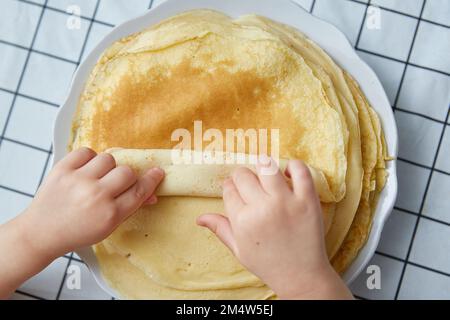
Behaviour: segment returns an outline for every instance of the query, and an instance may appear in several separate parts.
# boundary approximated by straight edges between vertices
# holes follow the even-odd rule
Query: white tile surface
[[[419,69],[408,66],[398,103],[398,107],[444,121],[449,103],[449,79],[447,75]],[[63,100],[75,66],[33,52],[19,92],[58,104]],[[405,61],[412,40],[416,19],[381,10],[381,30],[369,30],[364,26],[360,44],[360,48]],[[8,185],[29,193],[34,193],[48,154],[3,141],[0,150],[0,185]],[[3,0],[0,5],[0,39],[26,46],[30,44],[42,7],[14,0]],[[429,164],[436,143],[434,129],[430,129],[427,120],[414,115],[400,116],[401,154],[409,160]],[[412,56],[412,62],[445,71],[448,65],[448,54],[450,50],[448,29],[422,24]],[[58,26],[70,15],[47,10],[41,26],[43,30],[39,35],[37,47],[70,59],[79,58],[80,40]],[[408,265],[399,298],[450,298],[450,278]],[[382,253],[405,259],[416,216],[395,211],[386,225],[378,250]],[[429,170],[399,161],[399,196],[397,206],[418,212],[429,174]],[[317,14],[334,23],[353,41],[359,30],[358,20],[364,5],[347,0],[332,1],[316,0]],[[445,268],[448,261],[444,252],[449,228],[441,223],[437,228],[419,229],[417,237],[422,243],[417,242],[413,258],[418,259],[425,264]],[[393,299],[403,263],[377,254],[372,262],[382,267],[382,291],[369,291],[365,285],[367,274],[362,274],[352,287],[353,291],[361,297],[376,299]],[[62,257],[43,273],[26,284],[21,291],[54,300],[58,291],[68,260]],[[121,1],[102,0],[96,19],[109,23],[117,24],[142,13],[149,7],[150,0]],[[448,221],[448,175],[433,173],[423,213],[434,218]],[[403,69],[402,63],[360,52],[360,56],[376,71],[386,89],[390,102],[394,102]],[[0,43],[0,88],[15,90],[25,60],[26,52],[6,47]],[[14,114],[7,132],[28,142],[42,147],[48,139],[48,124],[35,125],[26,120],[24,114]],[[0,188],[0,223],[15,216],[27,206],[32,198]],[[450,20],[450,0],[428,0],[423,17],[447,25]],[[416,16],[420,10],[421,0],[372,0],[373,3]],[[79,5],[84,16],[90,16],[93,12],[96,1],[86,0],[49,0],[49,5],[65,11],[69,4]],[[103,294],[88,275],[86,284],[80,292],[63,290],[61,298],[93,298]],[[110,27],[94,22],[86,47],[85,55],[110,31]],[[450,130],[447,130],[436,165],[438,169],[449,172]],[[0,130],[10,107],[12,95],[0,90]],[[294,0],[309,11],[313,0]],[[29,118],[43,116],[45,121],[51,122],[47,116],[34,114]],[[16,293],[12,298],[20,299],[26,297]],[[163,0],[154,0],[152,5],[157,6]],[[419,137],[417,130],[424,130],[423,137]],[[45,0],[31,0],[41,5]],[[423,250],[435,253],[427,255]],[[83,275],[88,273],[82,267]]]
[[[447,125],[443,138],[443,139],[437,160],[436,164],[436,168],[445,171],[445,172],[450,173],[450,126],[448,125]]]
[[[55,299],[68,262],[67,258],[58,258],[40,273],[30,279],[21,286],[20,290],[34,295],[46,299]]]
[[[445,222],[450,223],[450,203],[449,199],[450,189],[450,175],[443,174],[438,172],[434,172],[431,180],[429,189],[426,200],[424,205],[423,214],[439,220]],[[447,158],[447,161],[450,161],[450,158]]]
[[[0,184],[17,190],[31,194],[34,194],[38,185],[47,156],[47,154],[41,151],[36,150],[7,141],[3,141],[0,150]]]
[[[416,234],[410,256],[410,261],[450,274],[450,228],[446,225],[425,219],[420,219],[419,225]]]
[[[414,33],[415,28],[417,23],[416,19],[404,16],[384,10],[381,10],[381,14],[380,29],[369,29],[366,24],[363,29],[358,47],[367,50],[390,57],[406,61]]]
[[[345,0],[317,0],[314,7],[313,14],[321,18],[322,19],[331,23],[338,27],[347,37],[354,46],[359,32],[359,26],[361,25],[366,7],[365,5]]]
[[[0,77],[0,87],[7,90],[16,91],[17,87],[23,68],[26,58],[27,54],[26,50],[9,45],[0,43],[0,57],[3,57],[0,60],[0,73],[7,75],[7,77]],[[13,60],[17,62],[14,64],[8,63]]]
[[[10,119],[10,124],[7,128],[5,136],[9,138],[48,150],[50,149],[52,138],[52,128],[58,109],[55,107],[50,105],[25,98],[17,97]]]
[[[402,263],[398,261],[375,254],[375,255],[369,263],[368,265],[375,265],[380,268],[381,282],[381,289],[375,289],[369,290],[367,286],[367,280],[370,275],[365,271],[363,271],[350,287],[353,293],[356,295],[366,299],[392,299],[395,297],[395,293],[400,276],[401,275]]]
[[[408,249],[412,236],[417,217],[414,215],[396,210],[393,211],[383,230],[379,245],[378,246],[377,251],[402,259],[406,258]]]
[[[427,2],[424,9],[423,18],[439,23],[450,26],[450,7],[448,4],[448,0],[432,0]]]
[[[313,0],[292,0],[302,6],[305,10],[310,11],[311,7],[313,3]],[[153,7],[159,3],[163,2],[164,1],[156,0],[153,3]]]
[[[417,213],[419,211],[422,199],[425,189],[427,180],[429,176],[430,171],[426,169],[407,163],[398,160],[398,172],[397,172],[399,188],[400,191],[398,195],[396,205],[401,208],[412,211]]]
[[[406,64],[395,61],[364,52],[358,51],[358,55],[374,70],[381,82],[385,90],[391,104],[392,105],[394,104],[396,95],[399,87],[400,81]]]
[[[411,62],[423,66],[450,73],[450,65],[449,52],[448,48],[450,48],[450,28],[446,28],[438,26],[423,21],[420,23],[411,57]]]
[[[404,80],[397,105],[397,107],[415,112],[429,116],[438,120],[444,121],[450,104],[450,79],[448,76],[438,73],[412,66],[408,66],[406,71]]]
[[[83,53],[83,59],[87,56],[102,39],[114,28],[105,25],[94,22],[91,28],[84,52]]]
[[[75,65],[67,62],[62,61],[36,53],[32,53],[30,57],[29,66],[26,70],[20,92],[31,96],[39,98],[52,103],[60,104],[64,99],[70,83],[73,73],[75,69]]]
[[[10,109],[13,98],[13,95],[7,92],[1,91],[0,92],[0,132],[3,132],[4,126]]]
[[[443,125],[434,121],[426,119],[400,111],[395,111],[395,117],[399,132],[399,157],[424,165],[431,167],[437,148]],[[420,150],[427,150],[427,152],[417,152],[418,148]]]
[[[1,2],[0,19],[0,39],[24,46],[30,46],[39,18],[42,8],[36,6],[13,0],[4,0]]]
[[[449,277],[414,266],[408,265],[406,268],[403,282],[399,294],[399,299],[409,300],[410,299],[419,299],[423,300],[430,299],[450,299],[450,277]]]
[[[71,16],[58,12],[50,10],[46,10],[44,14],[38,34],[34,45],[34,49],[68,59],[74,61],[78,61],[87,31],[89,23],[90,22],[84,19],[79,19],[79,24],[74,28],[69,19],[72,19]],[[51,37],[47,36],[51,33]]]
[[[420,13],[423,4],[423,0],[371,0],[371,4],[380,6],[381,7],[387,8],[404,13],[411,15],[417,16],[418,17]]]
[[[76,261],[72,261],[67,274],[65,283],[62,290],[60,297],[61,300],[77,300],[81,299],[98,300],[110,300],[112,297],[105,293],[98,285],[92,275],[88,269],[85,264]],[[80,289],[73,288],[73,281],[71,277],[75,277],[79,275],[80,277]]]
[[[28,206],[32,199],[32,198],[15,192],[0,188],[0,203],[2,204],[0,214],[0,225],[10,220],[15,217],[19,214]]]

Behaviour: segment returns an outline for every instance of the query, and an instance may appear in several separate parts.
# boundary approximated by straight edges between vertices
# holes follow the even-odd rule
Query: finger
[[[91,149],[86,147],[82,147],[84,148],[81,148],[71,152],[67,155],[61,160],[59,161],[55,167],[59,167],[72,170],[77,169],[83,166],[96,156],[96,152]]]
[[[303,195],[306,193],[311,194],[315,193],[314,185],[311,174],[308,168],[302,161],[298,160],[289,160],[286,170],[286,175],[290,177],[292,181],[293,189],[295,194]]]
[[[137,182],[126,191],[122,194],[116,198],[116,203],[121,214],[126,217],[138,209],[143,203],[147,199],[152,195],[162,180],[164,176],[164,172],[159,168],[152,168],[146,172],[143,176],[139,178]]]
[[[230,222],[225,216],[218,214],[204,214],[197,218],[197,224],[207,228],[211,231],[231,250],[233,254],[237,254],[236,246],[232,231]]]
[[[225,210],[228,216],[228,217],[232,218],[236,212],[238,212],[245,204],[238,191],[232,179],[227,179],[224,181],[223,188],[223,198],[224,202]]]
[[[130,167],[126,166],[118,166],[112,170],[100,179],[100,183],[114,198],[120,195],[124,192],[128,190],[131,186],[135,184],[138,179],[137,175],[133,171]]]
[[[96,157],[89,161],[89,162],[79,169],[79,171],[86,175],[90,177],[96,178],[100,178],[104,176],[116,167],[116,162],[114,158],[111,154],[105,153],[99,153]]]
[[[285,178],[279,169],[278,166],[274,160],[266,156],[262,156],[258,162],[256,166],[256,170],[261,184],[266,193],[270,194],[283,193],[291,191],[290,190]]]
[[[144,201],[143,205],[153,205],[157,203],[158,201],[158,197],[154,194],[152,194],[148,199]]]
[[[244,167],[240,167],[233,172],[232,177],[233,182],[241,197],[246,204],[251,203],[257,201],[263,197],[267,195],[263,189],[257,176],[249,169]]]

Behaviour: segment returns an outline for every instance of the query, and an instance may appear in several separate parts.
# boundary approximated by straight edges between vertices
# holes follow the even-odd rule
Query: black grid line
[[[91,19],[90,20],[88,28],[82,47],[77,63],[77,67],[79,65],[82,59],[92,28],[94,20],[99,8],[101,0],[97,0],[95,8]],[[60,296],[65,280],[67,272],[68,267],[69,267],[73,258],[73,252],[72,252],[69,257],[68,261],[61,283],[58,293],[55,300],[59,300]],[[45,174],[46,169],[50,155],[49,155],[47,159],[47,163],[44,167],[41,177],[41,182]]]
[[[67,255],[61,256],[66,259],[72,259],[70,260],[78,262],[84,264],[86,263],[84,261],[80,259],[75,257],[74,254],[74,252],[72,252]]]
[[[436,223],[441,224],[445,226],[450,226],[450,222],[444,221],[430,216],[422,213],[420,216],[422,218]],[[398,207],[399,206],[394,206],[394,209],[400,212],[401,212],[415,216],[419,216],[419,213],[417,213],[413,211]]]
[[[369,0],[368,3],[364,3],[365,7],[366,5],[365,9],[360,27],[355,44],[355,49],[357,49],[359,44],[364,27],[364,26],[366,22],[367,14],[368,10],[371,5],[371,0]]]
[[[433,174],[434,170],[431,171],[428,177],[424,193],[422,199],[419,212],[416,221],[413,231],[412,237],[407,252],[406,261],[409,261],[409,259],[417,232],[420,221],[429,189]],[[447,127],[448,126],[444,125],[441,132],[437,149],[433,160],[432,169],[434,169],[436,164],[443,139]],[[406,268],[406,262],[403,266],[401,274],[395,295],[395,299],[397,299],[400,292]],[[446,123],[449,119],[450,113],[450,109],[449,108],[446,118]]]
[[[445,122],[445,121],[440,120],[429,116],[421,113],[405,109],[397,107],[395,107],[396,112],[397,111],[400,111],[408,114],[417,116],[443,125],[447,124]]]
[[[425,265],[410,261],[394,256],[393,255],[384,253],[377,250],[375,253],[378,255],[400,262],[404,263],[405,265],[409,265],[422,269],[442,275],[449,277],[450,277],[450,274],[440,270],[426,266]]]
[[[435,168],[430,167],[426,165],[421,164],[410,160],[399,157],[397,157],[397,160],[419,167],[426,169],[435,171],[445,175],[450,176],[450,172],[448,172]]]
[[[52,148],[51,148],[47,155],[43,170],[41,174],[37,188],[38,189],[41,185],[45,177],[45,174],[47,170],[48,165],[49,165],[52,154]],[[37,193],[37,190],[36,191]]]
[[[67,260],[67,262],[62,279],[56,295],[55,300],[59,300],[60,297],[64,286],[67,274],[67,272],[72,260],[73,253],[72,252]]]
[[[36,150],[46,153],[50,153],[52,151],[39,147],[26,143],[20,141],[4,136],[0,136],[0,139],[23,146]]]
[[[4,136],[8,126],[15,104],[17,97],[17,93],[19,90],[24,77],[25,72],[31,55],[31,50],[35,42],[42,20],[45,11],[46,5],[48,0],[45,0],[44,4],[41,11],[36,27],[35,32],[34,32],[30,46],[27,50],[27,55],[20,76],[16,89],[14,93],[10,108],[1,134],[0,141],[0,151],[2,145],[3,139],[2,137]]]
[[[313,0],[311,6],[309,10],[310,13],[313,13],[315,7],[316,1],[317,0]]]
[[[62,57],[49,53],[34,49],[18,44],[12,43],[12,42],[0,39],[0,43],[6,45],[14,47],[25,50],[29,50],[34,53],[36,53],[49,57],[62,61],[67,62],[72,64],[76,64],[76,62],[72,60]]]
[[[405,64],[407,62],[406,61],[385,55],[375,52],[370,51],[359,47],[355,48],[355,50],[375,56],[393,61]],[[432,68],[425,66],[419,65],[408,61],[408,65],[421,69],[441,74],[446,76],[450,76],[450,73],[437,69]]]
[[[1,185],[0,184],[0,189],[2,189],[15,193],[28,197],[33,198],[34,196],[34,195],[29,193],[12,188],[7,186]]]
[[[423,14],[426,4],[427,0],[423,0],[423,1],[419,17],[417,21],[412,41],[409,49],[405,67],[404,67],[397,92],[394,102],[393,107],[394,111],[395,111],[400,95],[403,85],[406,72],[408,68],[408,64],[410,60],[415,43],[415,42],[419,28],[421,22],[421,18]]]
[[[25,292],[21,290],[16,290],[15,292],[21,295],[25,296],[38,300],[46,300],[46,299],[29,293]]]
[[[433,268],[417,263],[410,261],[388,254],[378,251],[376,251],[376,254],[393,260],[404,263],[404,264],[409,265],[425,270],[439,274],[448,277],[450,277],[450,273],[449,273]]]
[[[7,89],[3,88],[0,87],[0,91],[1,91],[12,94],[12,95],[16,95],[19,97],[25,98],[31,100],[45,104],[49,105],[50,106],[58,108],[59,106],[59,105],[52,102],[35,97],[34,97],[24,94]]]

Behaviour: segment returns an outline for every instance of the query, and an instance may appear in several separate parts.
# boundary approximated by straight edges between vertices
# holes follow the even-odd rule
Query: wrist
[[[2,275],[0,278],[0,299],[6,298],[17,288],[24,282],[44,269],[54,258],[45,251],[41,251],[37,250],[29,230],[29,226],[23,214],[0,226],[0,263]]]
[[[24,246],[26,246],[26,250],[32,253],[34,257],[39,259],[43,263],[47,264],[65,253],[57,248],[57,242],[52,240],[51,232],[49,230],[49,226],[43,226],[39,216],[34,212],[32,208],[29,208],[17,218],[17,229],[20,234],[20,237]]]
[[[321,268],[317,269],[312,274],[303,274],[289,284],[289,288],[276,293],[281,299],[294,300],[341,300],[354,299],[350,291],[339,276],[328,263]]]

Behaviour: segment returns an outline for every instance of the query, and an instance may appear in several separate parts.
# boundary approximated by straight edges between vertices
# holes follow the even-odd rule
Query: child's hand
[[[271,175],[263,175],[261,166],[257,167],[258,175],[246,168],[240,168],[234,172],[232,179],[225,180],[223,195],[227,217],[215,214],[209,214],[199,217],[198,223],[209,228],[230,248],[243,265],[259,277],[282,298],[298,299],[303,298],[334,298],[338,299],[351,298],[351,294],[329,264],[324,244],[323,221],[320,203],[308,168],[301,161],[290,161],[285,174],[292,179],[292,189],[288,184],[280,171]]]
[[[29,233],[38,250],[42,250],[55,257],[78,248],[94,244],[106,238],[116,227],[145,202],[150,203],[156,202],[156,196],[152,195],[164,175],[163,171],[158,168],[151,169],[139,179],[128,166],[116,166],[115,160],[110,154],[104,153],[98,155],[93,151],[87,148],[82,148],[71,153],[58,163],[51,172],[23,217],[23,221],[34,231]]]
[[[113,157],[108,154],[98,154],[88,148],[83,148],[69,154],[57,164],[37,193],[29,208],[22,214],[0,227],[0,299],[6,297],[26,280],[40,271],[54,259],[77,248],[94,244],[104,239],[124,220],[143,204],[153,204],[158,200],[153,193],[164,176],[163,170],[156,168],[151,169],[139,178],[134,173],[129,167],[121,166],[117,167]]]

